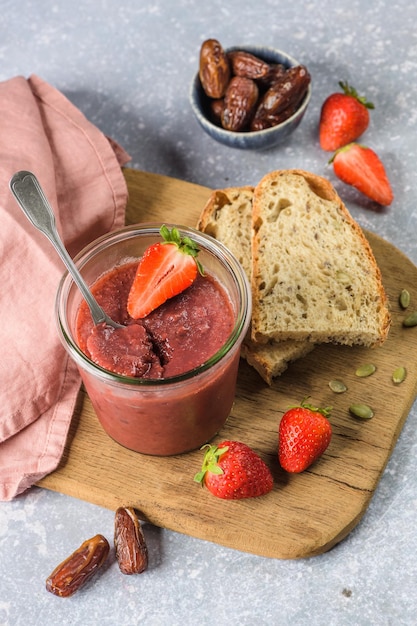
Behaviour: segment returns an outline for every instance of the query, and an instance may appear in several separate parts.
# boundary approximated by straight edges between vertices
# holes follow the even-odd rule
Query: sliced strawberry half
[[[159,230],[164,241],[153,244],[146,249],[139,263],[135,277],[128,297],[127,308],[129,315],[134,319],[143,318],[170,298],[182,292],[193,283],[198,273],[203,273],[201,265],[197,259],[199,249],[196,243],[188,237],[182,237],[175,227],[170,230],[165,225]]]
[[[390,205],[394,198],[391,186],[384,165],[376,153],[368,147],[356,143],[352,143],[337,151],[329,162],[333,164],[334,171],[337,177],[344,182],[356,188],[362,193],[379,204],[386,206]]]

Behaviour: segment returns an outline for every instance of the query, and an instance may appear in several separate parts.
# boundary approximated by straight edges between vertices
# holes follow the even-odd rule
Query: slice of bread
[[[256,344],[248,336],[242,344],[241,353],[242,357],[257,371],[267,384],[271,385],[274,379],[280,375],[288,368],[289,364],[306,355],[313,350],[314,344],[307,341],[294,341],[290,340],[284,341],[271,341],[266,344]]]
[[[279,340],[303,340],[315,343],[334,342],[339,344],[373,346],[382,343],[387,337],[390,321],[386,295],[382,284],[380,272],[369,244],[359,226],[353,219],[329,181],[319,176],[300,170],[282,170],[268,173],[256,187],[253,198],[252,283],[253,296],[252,339],[257,343]]]
[[[250,282],[252,269],[251,248],[252,226],[252,202],[255,189],[249,185],[244,187],[236,187],[213,191],[201,213],[197,226],[199,230],[208,234],[220,241],[231,251],[241,264]]]
[[[213,191],[208,200],[201,214],[197,225],[198,229],[212,236],[223,243],[235,256],[240,262],[250,281],[251,280],[252,266],[251,242],[252,238],[252,203],[254,192],[254,187],[247,186],[245,187],[236,187]],[[306,354],[312,350],[314,346],[311,342],[287,341],[280,342],[272,341],[264,345],[258,345],[247,336],[243,343],[241,352],[242,356],[262,377],[268,384],[272,384],[272,379],[287,369],[289,363]]]

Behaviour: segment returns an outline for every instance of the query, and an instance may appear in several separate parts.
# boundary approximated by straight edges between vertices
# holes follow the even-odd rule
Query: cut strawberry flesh
[[[193,257],[180,251],[175,244],[162,244],[158,243],[149,247],[145,252],[138,266],[137,272],[129,295],[127,308],[130,316],[135,319],[143,318],[170,298],[182,292],[194,282],[198,272],[197,265]]]
[[[336,154],[333,162],[335,174],[344,182],[353,186],[368,197],[381,204],[387,207],[393,200],[393,193],[383,165],[377,156],[371,149],[357,145],[354,145]]]

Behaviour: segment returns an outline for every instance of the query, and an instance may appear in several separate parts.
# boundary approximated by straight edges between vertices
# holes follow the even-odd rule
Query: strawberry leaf
[[[218,447],[214,445],[207,444],[202,446],[201,450],[207,448],[203,461],[202,468],[199,472],[195,474],[194,481],[203,484],[204,478],[207,472],[209,472],[213,474],[220,475],[224,473],[222,469],[218,464],[219,459],[224,453],[228,451],[229,447],[227,446],[222,447],[218,448]]]
[[[331,414],[332,409],[333,411],[333,407],[330,406],[326,407],[317,407],[307,402],[309,396],[308,396],[303,399],[303,401],[299,404],[301,405],[293,405],[289,407],[290,409],[297,408],[301,407],[309,410],[313,412],[319,413],[325,417],[329,417]]]
[[[162,244],[173,244],[177,246],[180,251],[194,258],[199,272],[203,277],[204,275],[203,266],[197,258],[200,251],[197,243],[188,236],[181,237],[179,230],[175,227],[170,230],[165,224],[160,227],[160,234],[163,239]]]
[[[341,87],[345,94],[353,97],[364,106],[369,109],[373,109],[375,108],[373,103],[367,101],[366,96],[359,96],[359,95],[355,88],[349,85],[347,82],[339,81],[339,86]]]

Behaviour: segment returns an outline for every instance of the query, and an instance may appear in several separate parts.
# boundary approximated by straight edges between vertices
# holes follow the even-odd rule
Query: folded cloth
[[[100,235],[123,226],[127,194],[127,188],[121,167],[131,159],[126,152],[101,132],[61,93],[37,76],[28,78],[16,77],[0,84],[0,119],[1,131],[0,154],[0,325],[2,406],[0,413],[0,500],[10,500],[56,468],[62,456],[70,423],[81,383],[76,367],[60,344],[54,318],[55,293],[65,268],[47,238],[35,229],[18,206],[9,189],[9,180],[17,170],[30,170],[37,176],[55,212],[58,230],[70,254],[74,255],[88,243]]]

